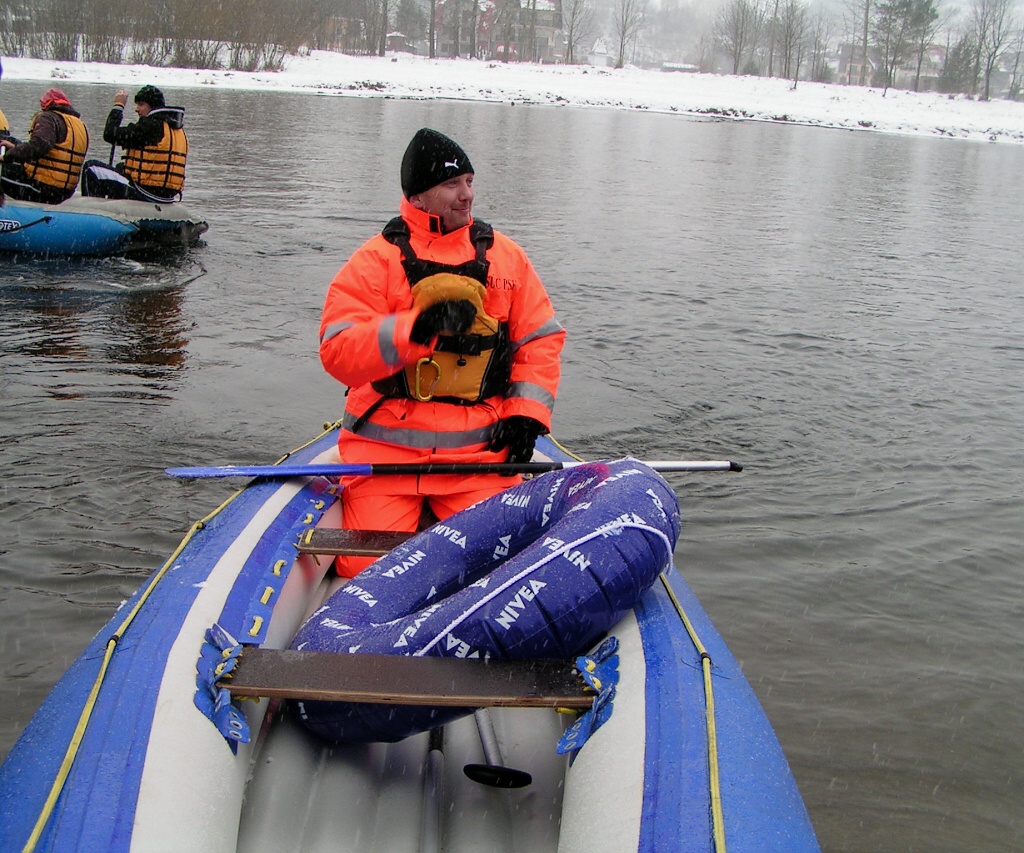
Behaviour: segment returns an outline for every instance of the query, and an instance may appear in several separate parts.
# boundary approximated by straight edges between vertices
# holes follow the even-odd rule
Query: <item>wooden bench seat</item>
[[[368,530],[347,530],[332,528],[314,528],[303,534],[297,546],[299,553],[328,556],[352,556],[375,557],[383,556],[415,534],[403,532]]]
[[[586,688],[572,660],[549,659],[533,660],[468,660],[456,658],[420,657],[279,650],[245,647],[234,671],[217,682],[235,695],[312,700],[470,707],[504,707],[589,709],[596,694]]]

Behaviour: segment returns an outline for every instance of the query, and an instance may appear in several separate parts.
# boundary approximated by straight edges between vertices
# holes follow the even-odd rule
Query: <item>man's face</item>
[[[152,108],[151,105],[145,102],[137,101],[135,104],[135,110],[139,117],[144,117],[150,113]]]
[[[445,231],[449,232],[468,225],[471,219],[471,210],[475,195],[473,188],[474,174],[467,173],[443,182],[428,190],[413,196],[409,199],[413,206],[430,214],[440,217]]]

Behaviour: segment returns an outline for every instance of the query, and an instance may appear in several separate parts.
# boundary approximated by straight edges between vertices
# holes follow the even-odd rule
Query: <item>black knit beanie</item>
[[[165,104],[164,96],[160,89],[151,85],[144,85],[136,94],[134,98],[134,103],[146,103],[153,109],[159,109],[164,108]]]
[[[409,198],[432,188],[443,182],[467,173],[475,173],[472,164],[463,149],[453,140],[441,133],[429,128],[422,128],[415,135],[409,144],[403,157],[401,168],[401,184],[404,195]]]

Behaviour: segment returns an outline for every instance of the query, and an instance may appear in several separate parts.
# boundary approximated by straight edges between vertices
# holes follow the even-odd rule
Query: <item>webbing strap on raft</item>
[[[719,853],[725,853],[726,845],[723,808],[722,804],[716,732],[711,658],[697,634],[669,582],[665,573],[659,577],[701,659],[705,696],[705,710],[708,746],[709,791],[711,803],[712,827],[715,849]]]

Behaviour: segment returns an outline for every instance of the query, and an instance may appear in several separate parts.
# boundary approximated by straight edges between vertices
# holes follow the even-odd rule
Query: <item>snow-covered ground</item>
[[[357,57],[316,50],[309,55],[288,57],[283,72],[236,72],[4,58],[4,80],[37,80],[54,86],[63,81],[108,84],[129,89],[149,82],[165,89],[216,86],[228,88],[298,91],[335,96],[456,99],[587,108],[631,109],[665,113],[719,115],[743,119],[786,122],[904,134],[938,136],[1002,143],[1024,144],[1024,103],[1001,100],[975,101],[968,97],[888,90],[829,85],[764,78],[626,69],[601,69],[584,66],[544,66],[459,59],[429,59],[408,54],[390,54],[385,57]],[[0,82],[0,108],[5,100]]]

